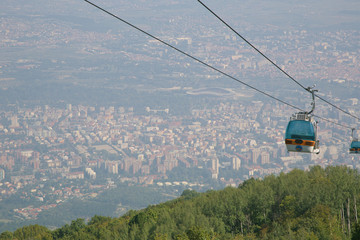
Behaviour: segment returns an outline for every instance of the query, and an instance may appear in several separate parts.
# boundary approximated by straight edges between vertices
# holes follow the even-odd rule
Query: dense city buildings
[[[156,184],[160,186],[164,184],[206,184],[208,180],[201,182],[191,182],[191,176],[182,176],[172,183],[167,180],[173,169],[185,169],[190,168],[203,169],[209,172],[211,178],[224,184],[234,186],[251,177],[263,177],[270,174],[276,174],[296,168],[307,168],[312,165],[344,164],[355,168],[359,167],[358,156],[348,155],[349,136],[343,128],[324,124],[319,131],[321,150],[320,155],[288,153],[284,143],[284,133],[290,110],[277,111],[281,106],[255,101],[246,106],[228,102],[220,103],[212,108],[194,109],[189,116],[172,116],[171,110],[155,110],[147,107],[143,114],[135,114],[133,108],[115,107],[97,107],[67,104],[65,108],[51,107],[47,105],[34,108],[17,108],[13,111],[4,111],[1,116],[0,135],[0,158],[1,194],[3,198],[21,191],[29,184],[40,186],[47,181],[55,180],[60,182],[64,180],[75,179],[86,182],[95,181],[99,173],[117,181],[149,185]],[[40,188],[31,189],[23,196],[32,195],[41,200],[48,195],[58,196],[54,203],[64,201],[69,195],[82,196],[95,194],[90,183],[63,193],[65,189],[55,187],[49,192],[42,192]]]

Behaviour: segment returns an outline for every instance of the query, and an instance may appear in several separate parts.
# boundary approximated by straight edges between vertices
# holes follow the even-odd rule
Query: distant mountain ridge
[[[219,191],[209,191],[205,193],[199,193],[192,190],[185,190],[180,198],[157,205],[149,206],[145,209],[137,211],[132,210],[120,218],[115,218],[95,216],[87,223],[82,219],[78,219],[58,229],[51,231],[45,227],[37,225],[26,226],[13,232],[4,232],[0,235],[0,239],[152,239],[156,240],[165,239],[190,240],[201,239],[359,239],[360,233],[358,218],[357,203],[360,197],[360,176],[357,170],[350,169],[345,166],[331,166],[324,169],[316,165],[308,171],[294,170],[286,174],[282,173],[278,176],[271,175],[263,179],[251,179],[246,181],[237,188],[229,187]]]

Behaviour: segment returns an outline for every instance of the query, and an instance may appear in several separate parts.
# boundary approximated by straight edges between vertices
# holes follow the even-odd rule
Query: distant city
[[[0,17],[0,231],[13,224],[37,223],[42,214],[52,212],[73,201],[88,202],[92,199],[111,198],[105,193],[134,186],[161,192],[160,196],[172,199],[180,195],[185,188],[203,191],[237,185],[250,178],[263,178],[271,174],[279,174],[296,168],[307,169],[312,166],[345,165],[355,169],[360,169],[359,156],[348,154],[352,131],[335,123],[358,127],[357,120],[316,98],[315,115],[325,119],[319,119],[320,154],[287,153],[284,141],[285,129],[290,116],[299,110],[289,107],[205,67],[152,39],[81,3],[45,5],[46,13],[33,6],[43,6],[42,1],[25,1],[15,2],[6,0],[5,8]],[[257,24],[249,19],[243,20],[241,14],[232,16],[236,26],[254,45],[305,86],[317,85],[318,95],[359,117],[360,61],[358,18],[346,12],[340,14],[347,27],[333,25],[324,20],[323,25],[312,25],[307,17],[299,26],[294,19],[279,26],[267,21],[266,15],[248,14],[264,24]],[[133,2],[118,11],[161,39],[250,85],[303,109],[310,109],[311,96],[289,79],[271,64],[209,15],[198,15],[199,10],[177,1],[158,1],[160,15],[153,14],[150,1]],[[123,214],[134,206],[115,202],[112,211],[115,216]],[[58,226],[69,219],[59,217],[59,221],[50,223]],[[158,198],[151,202],[143,200],[143,204],[152,204],[165,198]],[[250,10],[253,5],[244,2],[244,9]],[[23,15],[18,15],[18,9],[23,9]],[[237,9],[228,9],[233,15]],[[92,217],[85,214],[79,217]]]
[[[284,142],[284,133],[288,117],[292,112],[277,104],[275,108],[271,104],[258,101],[254,101],[245,106],[227,102],[221,103],[210,108],[193,109],[190,116],[172,116],[171,109],[154,109],[147,106],[143,115],[134,114],[134,108],[96,107],[67,104],[64,109],[47,106],[40,106],[33,109],[25,108],[18,108],[14,111],[3,111],[0,120],[0,168],[0,190],[2,198],[6,198],[13,194],[20,193],[21,198],[34,198],[44,203],[44,208],[53,207],[66,200],[69,196],[82,198],[86,196],[97,197],[96,177],[107,175],[107,184],[101,188],[114,186],[118,183],[165,186],[180,185],[190,188],[205,186],[210,189],[208,177],[219,182],[223,186],[229,185],[236,186],[243,181],[252,177],[256,178],[288,171],[294,168],[306,169],[313,164],[322,166],[342,164],[355,168],[359,167],[359,157],[348,154],[350,137],[346,130],[326,124],[319,131],[321,150],[320,155],[296,154],[287,152]],[[201,169],[208,173],[201,179],[185,175],[172,178],[171,171],[190,168]],[[60,183],[70,179],[79,179],[84,183],[71,187],[58,185],[46,191],[41,190],[41,184],[55,180]],[[36,219],[37,211],[28,212],[27,208],[23,211],[18,209],[14,211],[19,217]],[[329,115],[330,111],[321,108],[322,115]],[[353,106],[359,108],[358,102],[354,99]],[[346,119],[345,115],[340,114],[338,119]],[[27,184],[34,187],[26,188]]]

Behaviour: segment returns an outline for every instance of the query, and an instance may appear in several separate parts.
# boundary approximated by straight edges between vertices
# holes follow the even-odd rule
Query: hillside
[[[252,179],[245,182],[237,188],[229,187],[219,191],[209,191],[201,194],[191,190],[185,190],[180,198],[157,205],[138,211],[131,211],[119,218],[95,216],[87,223],[82,219],[73,220],[70,224],[53,231],[38,225],[27,226],[19,229],[14,232],[4,232],[0,235],[0,239],[142,239],[175,239],[179,240],[206,239],[359,239],[360,233],[358,222],[357,204],[360,196],[360,176],[358,172],[343,166],[332,166],[325,169],[317,166],[307,171],[295,170],[275,176],[271,175],[262,180]]]

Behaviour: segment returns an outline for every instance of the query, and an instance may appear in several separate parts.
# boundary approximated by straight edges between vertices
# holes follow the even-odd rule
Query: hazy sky
[[[5,79],[18,78],[22,70],[18,68],[18,59],[32,59],[36,65],[30,70],[33,75],[28,75],[26,71],[23,76],[46,79],[59,78],[59,74],[69,70],[69,65],[81,70],[86,74],[88,69],[93,67],[90,62],[106,57],[106,54],[95,54],[76,58],[77,52],[83,55],[83,50],[89,48],[98,49],[111,40],[106,38],[117,37],[113,42],[122,45],[124,38],[128,38],[140,45],[148,44],[146,36],[81,0],[46,1],[42,0],[34,0],[30,1],[22,0],[4,0],[0,12],[0,34],[6,46],[15,39],[25,42],[22,46],[0,48],[2,71],[0,78]],[[345,30],[360,32],[360,0],[277,0],[273,1],[265,0],[206,0],[202,1],[232,26],[251,41],[262,35],[272,43],[273,40],[284,41],[278,37],[285,32],[300,30],[307,30],[312,32],[312,37],[321,32]],[[135,0],[129,1],[107,0],[97,1],[93,0],[96,4],[153,34],[160,37],[184,37],[201,38],[199,42],[206,44],[212,44],[212,39],[205,34],[222,36],[227,35],[235,35],[205,9],[197,0]],[[105,59],[120,67],[122,62],[117,59]],[[357,49],[351,49],[357,52],[359,44],[353,44]],[[217,53],[207,53],[209,58]],[[164,57],[163,65],[169,60]],[[136,53],[143,49],[134,49]],[[156,77],[156,65],[153,69]],[[60,62],[67,62],[67,67]],[[104,80],[108,77],[102,73]],[[107,32],[115,34],[107,36]],[[69,74],[72,78],[79,77]],[[193,64],[190,59],[185,60]],[[66,73],[63,80],[67,80]],[[239,45],[244,43],[239,40]],[[305,38],[303,45],[307,43]]]

